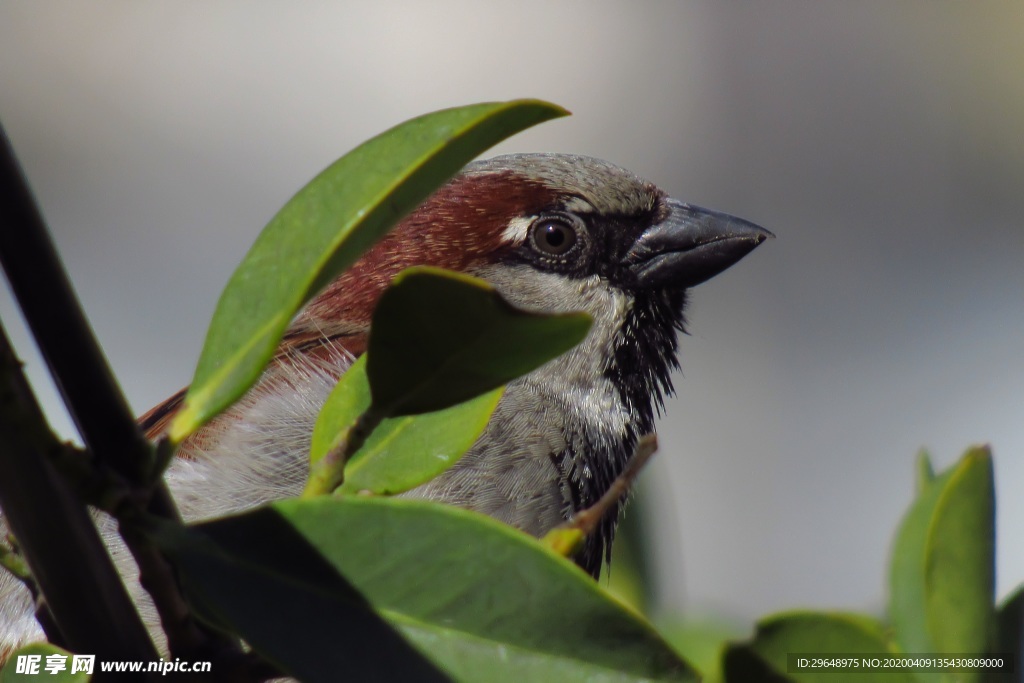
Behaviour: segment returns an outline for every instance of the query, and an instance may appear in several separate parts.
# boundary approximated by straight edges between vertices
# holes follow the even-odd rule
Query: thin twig
[[[581,531],[585,536],[589,536],[596,528],[607,512],[618,504],[621,499],[627,494],[636,478],[658,447],[657,436],[653,433],[642,436],[638,441],[633,455],[627,462],[623,470],[616,478],[608,489],[595,504],[576,513],[566,526]]]
[[[640,438],[637,443],[633,455],[627,462],[624,468],[597,502],[589,507],[579,511],[569,520],[546,533],[540,540],[544,546],[564,557],[573,557],[583,549],[587,538],[592,534],[609,511],[617,506],[619,502],[628,492],[639,473],[658,448],[656,434],[650,433]]]

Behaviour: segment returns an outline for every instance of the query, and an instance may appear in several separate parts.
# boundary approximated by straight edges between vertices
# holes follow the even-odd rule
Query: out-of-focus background
[[[998,594],[1024,580],[1024,189],[1024,4],[986,1],[679,3],[596,1],[489,3],[447,0],[368,3],[124,2],[8,2],[0,6],[0,115],[42,207],[84,305],[135,410],[142,412],[188,382],[219,290],[259,230],[296,189],[343,152],[389,126],[426,111],[471,102],[527,96],[551,99],[575,115],[520,134],[495,151],[569,151],[607,158],[653,180],[675,197],[749,218],[779,235],[731,271],[694,290],[678,390],[660,424],[662,449],[644,478],[654,524],[658,595],[665,606],[747,620],[777,609],[804,606],[881,610],[890,540],[912,493],[915,452],[924,445],[944,467],[972,442],[992,443],[998,481]],[[60,431],[74,435],[5,291],[0,311]]]

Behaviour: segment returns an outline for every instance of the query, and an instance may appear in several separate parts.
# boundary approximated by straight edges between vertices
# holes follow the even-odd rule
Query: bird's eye
[[[561,256],[566,254],[576,245],[578,237],[576,231],[573,226],[563,220],[549,219],[544,219],[537,222],[532,229],[532,241],[536,249],[543,254],[555,256]]]

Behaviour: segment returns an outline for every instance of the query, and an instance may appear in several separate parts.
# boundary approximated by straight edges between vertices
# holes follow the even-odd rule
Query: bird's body
[[[538,536],[594,503],[622,470],[640,436],[653,430],[654,415],[671,386],[670,372],[676,365],[676,332],[682,329],[686,289],[725,269],[771,234],[753,225],[668,199],[662,191],[619,167],[591,158],[567,155],[510,155],[476,163],[436,193],[307,306],[293,322],[276,356],[257,384],[243,399],[187,440],[165,476],[186,520],[215,517],[300,493],[307,473],[310,435],[320,407],[344,370],[364,351],[372,307],[391,279],[407,266],[429,264],[486,278],[515,306],[543,312],[586,311],[595,319],[589,335],[579,346],[509,385],[482,436],[448,472],[404,495],[439,500],[482,512]],[[24,595],[8,578],[0,577],[0,643],[19,642],[39,633]],[[588,542],[578,562],[595,574],[611,541],[618,515],[615,509]],[[162,431],[180,403],[180,394],[149,412],[140,422],[152,437]],[[130,559],[123,552],[118,560],[130,576]]]

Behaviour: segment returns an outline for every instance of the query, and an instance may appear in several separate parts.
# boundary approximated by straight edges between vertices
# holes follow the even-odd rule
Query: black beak
[[[669,199],[665,201],[672,211],[666,219],[644,231],[626,254],[624,262],[637,278],[637,284],[643,288],[679,287],[689,288],[708,280],[736,263],[766,239],[774,237],[773,233],[745,220]]]

